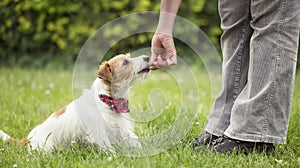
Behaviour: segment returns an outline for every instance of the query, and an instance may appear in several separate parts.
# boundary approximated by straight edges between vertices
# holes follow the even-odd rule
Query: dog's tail
[[[2,140],[3,141],[9,143],[13,143],[19,146],[27,146],[28,142],[27,138],[25,138],[18,140],[11,138],[8,134],[7,135],[4,131],[0,130],[0,137]]]
[[[9,135],[4,132],[5,131],[0,130],[0,138],[3,140],[1,141],[8,142],[12,139]]]

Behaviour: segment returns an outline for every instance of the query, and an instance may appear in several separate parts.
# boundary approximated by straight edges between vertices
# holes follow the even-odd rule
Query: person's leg
[[[285,143],[289,119],[289,114],[291,106],[297,56],[300,20],[300,5],[299,0],[251,0],[251,15],[252,17],[251,26],[254,30],[250,43],[250,60],[248,78],[247,84],[234,103],[231,114],[230,124],[224,134],[230,138],[244,141],[272,143]]]
[[[221,136],[230,124],[231,108],[237,96],[244,87],[247,81],[249,58],[249,42],[253,31],[250,26],[250,0],[243,1],[237,0],[219,0],[219,12],[221,20],[221,27],[223,31],[221,39],[221,45],[223,57],[222,78],[222,90],[220,95],[216,99],[212,107],[208,121],[203,133],[202,133],[192,141],[192,145],[196,147],[200,145],[209,145],[216,139]]]
[[[208,121],[205,131],[212,134],[217,136],[221,136],[230,124],[231,109],[236,98],[240,93],[244,87],[247,82],[248,67],[249,61],[249,42],[253,31],[250,25],[250,21],[251,17],[250,12],[250,0],[219,0],[219,12],[221,20],[221,26],[223,33],[221,39],[221,45],[223,57],[222,82],[222,90],[221,94],[217,97],[212,107]]]

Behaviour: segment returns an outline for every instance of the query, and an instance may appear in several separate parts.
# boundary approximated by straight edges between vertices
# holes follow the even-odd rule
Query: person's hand
[[[172,36],[167,34],[159,33],[156,32],[153,37],[152,39],[152,43],[151,48],[152,56],[149,63],[151,71],[159,68],[164,68],[177,64],[177,60],[176,51],[174,43],[173,38]]]

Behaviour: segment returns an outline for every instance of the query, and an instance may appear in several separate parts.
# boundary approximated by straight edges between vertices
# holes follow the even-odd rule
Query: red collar
[[[99,96],[100,100],[109,106],[109,108],[117,113],[128,113],[130,111],[128,107],[128,100],[124,98],[114,98],[106,95],[100,94]]]

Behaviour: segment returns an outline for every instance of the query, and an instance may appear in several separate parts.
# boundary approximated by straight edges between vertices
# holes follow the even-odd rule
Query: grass
[[[186,125],[186,134],[176,141],[175,145],[165,151],[158,154],[146,157],[130,157],[118,154],[105,153],[97,150],[91,147],[80,147],[76,146],[63,150],[58,150],[50,154],[46,154],[35,152],[29,153],[26,149],[0,142],[0,167],[269,167],[300,167],[300,129],[299,125],[300,115],[300,73],[296,78],[295,90],[288,134],[288,141],[286,145],[276,145],[276,151],[274,155],[268,156],[257,153],[252,153],[247,155],[241,154],[216,154],[209,151],[205,151],[200,153],[195,153],[189,145],[189,141],[199,134],[205,125],[210,106],[212,102],[210,84],[206,73],[197,73],[196,86],[199,90],[192,93],[183,87],[191,88],[192,83],[175,84],[178,82],[161,72],[155,72],[150,75],[148,79],[135,85],[130,93],[131,97],[135,97],[136,101],[130,101],[133,110],[132,115],[136,122],[136,131],[139,136],[144,137],[154,136],[161,133],[175,125],[177,120],[184,118],[182,114],[190,115],[195,113],[194,109],[188,108],[182,111],[181,106],[186,104],[180,100],[186,95],[191,95],[192,99],[200,99],[201,109],[202,112],[196,116],[195,120],[190,122],[190,125]],[[47,117],[55,110],[64,106],[73,99],[72,92],[72,79],[73,75],[71,70],[59,71],[61,70],[38,70],[14,68],[10,69],[4,68],[0,68],[0,129],[4,130],[13,137],[18,138],[24,137],[34,126],[42,121]],[[164,108],[162,111],[157,110],[153,113],[149,114],[147,109],[151,108],[151,103],[147,101],[149,94],[153,104]],[[157,90],[149,90],[149,88],[161,88]],[[182,124],[189,124],[182,119]],[[177,91],[182,88],[181,92]]]

